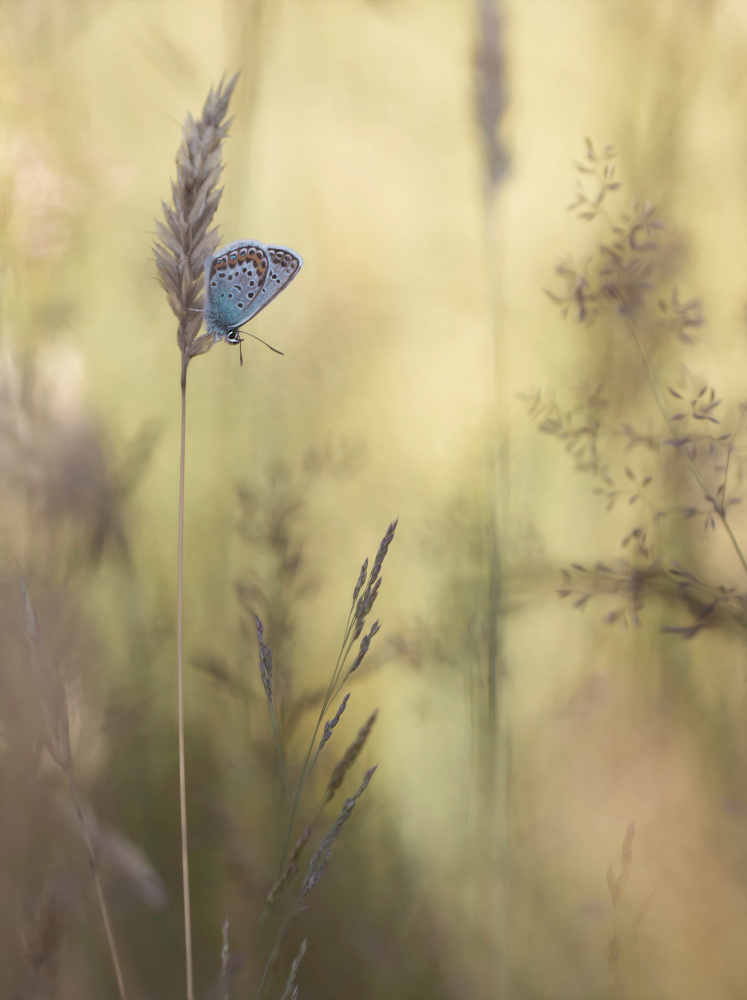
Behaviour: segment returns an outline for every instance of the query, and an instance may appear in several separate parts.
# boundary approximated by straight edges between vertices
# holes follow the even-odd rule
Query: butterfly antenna
[[[273,352],[284,356],[284,352],[281,351],[273,347],[263,340],[255,335],[248,333],[247,334],[245,330],[245,335],[252,337],[260,342],[270,349]]]

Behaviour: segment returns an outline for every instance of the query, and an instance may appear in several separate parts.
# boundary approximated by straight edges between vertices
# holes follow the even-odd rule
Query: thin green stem
[[[303,869],[299,867],[298,871],[290,878],[285,886],[280,891],[274,904],[271,912],[275,912],[281,904],[303,873]],[[308,825],[312,831],[323,813],[324,807],[327,803],[324,797],[320,801],[315,815]],[[271,913],[263,914],[262,919],[265,926],[265,932],[262,937],[262,944],[264,944],[266,933],[266,927]],[[261,948],[259,953],[261,955]]]
[[[186,435],[186,394],[187,358],[183,354],[181,381],[181,435],[179,503],[178,552],[178,620],[177,643],[178,669],[178,744],[181,835],[186,962],[187,1000],[194,1000],[189,875],[187,825],[184,729],[183,664],[183,573],[184,517],[185,455]]]
[[[279,862],[278,877],[282,873],[292,838],[293,827],[307,777],[314,765],[308,766],[322,719],[333,697],[334,686],[351,647],[352,643],[348,643],[350,636],[350,616],[349,616],[345,634],[333,675],[327,690],[306,755],[293,804],[284,848]]]
[[[673,425],[668,412],[666,402],[652,366],[643,346],[637,326],[627,306],[621,302],[623,312],[628,322],[641,361],[657,404],[672,434],[676,436],[676,429]],[[713,500],[714,511],[721,520],[744,570],[747,574],[747,560],[728,520],[724,504]],[[684,452],[695,478],[707,496],[711,496],[712,492],[705,479],[700,469],[690,453],[685,448]]]
[[[268,929],[268,919],[261,920],[261,931],[259,935],[259,946],[257,951],[258,963],[261,962],[261,958],[264,950]],[[266,972],[265,968],[265,972],[262,976],[258,985],[257,990],[254,996],[258,998],[260,994],[263,985]]]
[[[288,806],[292,809],[289,789],[283,759],[279,738],[279,734],[274,707],[273,699],[269,699],[269,705],[272,727],[275,735],[276,745],[278,753],[279,763],[281,773]]]
[[[82,829],[89,856],[89,860],[103,920],[106,936],[118,986],[120,1000],[126,1000],[125,988],[118,955],[111,927],[107,908],[100,880],[92,841],[84,817],[77,787],[72,771],[70,769],[68,776],[71,793]]]
[[[310,767],[309,763],[321,722],[334,696],[336,683],[352,646],[351,633],[351,617],[355,608],[352,607],[348,617],[344,637],[330,683],[328,687],[304,761],[295,796],[291,808],[286,838],[278,867],[277,878],[283,872],[290,847],[295,820],[301,800],[306,781],[316,762],[320,751],[316,752]],[[264,948],[269,924],[264,920],[258,933],[259,944],[257,953],[260,963]],[[264,970],[255,995],[259,997],[264,984],[272,954],[271,953]]]
[[[278,933],[278,937],[274,947],[265,964],[261,978],[255,994],[256,1000],[260,1000],[268,973],[279,952],[280,946],[286,935],[291,923],[301,910],[298,907],[287,915],[282,924]]]
[[[267,975],[281,943],[292,921],[302,910],[299,899],[292,911],[286,917],[282,925],[274,948],[265,964],[262,976],[256,994],[257,1000],[261,997]],[[301,877],[303,869],[299,868],[295,875],[290,879],[277,898],[278,906]],[[322,814],[326,801],[323,797],[320,802],[315,815],[309,826],[313,829]],[[264,944],[266,934],[266,926],[262,940]],[[315,762],[318,755],[318,750],[314,760]],[[310,870],[307,866],[306,873]]]

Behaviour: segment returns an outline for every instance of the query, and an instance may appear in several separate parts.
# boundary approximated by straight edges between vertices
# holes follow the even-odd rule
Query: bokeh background
[[[727,438],[702,451],[706,480],[717,483],[725,450],[731,461],[729,497],[740,497],[740,411],[746,371],[747,13],[735,0],[641,3],[508,0],[243,0],[176,2],[25,0],[0,7],[0,589],[0,991],[3,997],[104,998],[117,995],[85,852],[64,776],[39,740],[39,699],[26,659],[22,575],[55,673],[65,685],[76,774],[88,807],[130,998],[185,996],[176,735],[176,563],[180,362],[174,322],[153,266],[154,221],[168,197],[185,114],[198,115],[210,86],[239,69],[219,217],[225,241],[247,236],[296,248],[306,260],[299,278],[251,327],[286,356],[247,341],[243,365],[225,344],[190,365],[185,554],[187,765],[197,995],[217,998],[223,918],[230,916],[232,997],[252,997],[259,915],[274,877],[287,821],[250,623],[257,610],[274,653],[283,749],[297,774],[336,655],[360,564],[399,516],[376,610],[383,623],[307,802],[310,816],[330,769],[374,707],[380,716],[345,790],[352,795],[366,767],[380,765],[336,846],[324,878],[287,936],[270,996],[277,996],[304,937],[299,997],[422,1000],[742,997],[747,976],[747,780],[744,570],[722,524],[707,527],[708,506],[659,412],[624,318],[605,301],[593,325],[566,316],[544,289],[567,292],[556,262],[593,254],[622,214],[650,201],[663,221],[640,323],[654,371],[689,402],[707,384],[723,400],[708,431]],[[595,196],[584,139],[614,147],[621,182],[591,222],[568,210],[578,177]],[[663,333],[650,317],[674,290],[699,318],[691,345]],[[625,536],[669,508],[644,545]],[[747,522],[736,505],[728,515],[737,542],[747,539]],[[673,557],[700,582],[677,591]],[[627,493],[607,511],[606,476]],[[317,841],[338,814],[332,803],[314,828]],[[629,502],[650,474],[649,499]],[[696,637],[673,630],[705,622]]]

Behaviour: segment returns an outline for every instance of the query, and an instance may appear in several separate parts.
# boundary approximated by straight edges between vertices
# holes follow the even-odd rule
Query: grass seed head
[[[319,749],[320,751],[331,736],[332,731],[338,723],[346,707],[349,698],[349,694],[346,694],[333,719],[325,722],[323,735],[319,745]]]
[[[353,673],[361,664],[370,646],[371,640],[380,629],[379,621],[377,620],[372,627],[368,634],[362,639],[358,653],[349,670],[349,674]]]
[[[339,815],[312,857],[303,883],[299,895],[299,899],[301,902],[318,883],[329,860],[333,843],[339,836],[345,824],[351,815],[357,800],[366,789],[378,765],[376,765],[367,771],[359,788],[355,794],[346,800]]]
[[[348,771],[359,755],[367,740],[378,714],[378,708],[371,715],[364,725],[359,731],[354,741],[350,745],[341,759],[335,767],[330,778],[324,798],[324,804],[330,801],[342,783]]]
[[[203,316],[203,284],[205,259],[213,254],[219,243],[218,228],[210,228],[222,196],[222,188],[218,186],[222,172],[222,145],[232,121],[225,116],[238,78],[238,74],[208,93],[201,117],[196,121],[188,114],[183,126],[183,140],[176,157],[177,180],[172,184],[172,204],[163,203],[164,221],[156,223],[158,239],[154,246],[158,277],[167,294],[171,308],[179,322],[177,339],[185,368],[191,358],[210,349],[214,339],[206,334],[198,338]]]
[[[271,649],[264,643],[263,636],[263,625],[259,617],[255,615],[260,656],[259,663],[260,674],[265,692],[269,702],[272,702],[272,674],[273,666]]]
[[[299,952],[292,964],[285,990],[280,1000],[297,1000],[298,994],[298,987],[296,980],[300,964],[307,949],[307,940],[303,939]]]

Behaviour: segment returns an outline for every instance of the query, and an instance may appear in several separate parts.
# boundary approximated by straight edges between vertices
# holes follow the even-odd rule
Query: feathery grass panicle
[[[260,674],[267,699],[271,723],[275,739],[280,769],[286,797],[290,809],[292,809],[291,797],[281,745],[279,731],[273,698],[272,679],[273,668],[272,651],[265,643],[263,637],[263,625],[256,613],[255,617],[259,647],[259,666]]]
[[[389,526],[380,544],[371,572],[369,580],[369,588],[377,579],[390,545],[393,540],[396,528],[399,520],[395,519]]]
[[[357,800],[367,788],[370,781],[378,766],[376,765],[367,771],[360,786],[354,795],[346,800],[340,813],[332,826],[321,842],[311,859],[299,893],[299,902],[302,902],[309,893],[318,883],[329,860],[333,843],[339,836],[345,824],[351,815]]]
[[[299,990],[296,980],[300,964],[307,949],[307,940],[303,939],[299,952],[292,964],[286,986],[281,998],[281,1000],[297,1000],[298,996]]]
[[[259,645],[259,666],[260,674],[265,692],[269,703],[272,703],[272,673],[273,669],[272,652],[270,648],[265,643],[263,637],[263,625],[259,617],[255,614],[258,641]]]
[[[370,612],[376,600],[383,579],[380,577],[374,582],[370,581],[365,592],[361,596],[358,601],[355,614],[355,625],[352,638],[355,640],[361,635],[366,618]]]
[[[381,628],[378,619],[373,625],[368,633],[361,641],[358,654],[350,667],[348,671],[348,676],[357,670],[369,649],[372,639]]]
[[[359,731],[355,739],[350,745],[341,759],[335,767],[330,778],[322,804],[329,803],[344,779],[346,774],[361,752],[367,740],[378,714],[378,709],[373,712],[364,725]]]
[[[362,632],[366,618],[374,605],[381,583],[380,572],[397,527],[398,519],[394,520],[389,526],[380,544],[365,590],[358,596],[363,585],[367,560],[362,569],[358,583],[354,592],[354,604],[357,599],[354,615],[354,621],[353,640],[357,639]]]
[[[236,73],[227,83],[221,82],[215,90],[211,89],[205,102],[201,117],[196,121],[188,114],[183,126],[183,140],[176,157],[177,179],[172,185],[172,204],[162,203],[165,222],[157,222],[158,241],[154,246],[158,276],[168,296],[170,306],[179,322],[177,341],[182,354],[184,368],[192,357],[207,352],[213,344],[213,338],[207,335],[198,336],[203,316],[203,280],[205,259],[213,254],[219,243],[219,230],[210,227],[221,199],[223,189],[218,186],[222,171],[222,144],[227,135],[232,120],[225,117],[238,77]]]
[[[366,580],[368,565],[368,558],[366,558],[362,566],[357,583],[354,589],[353,598],[353,602],[354,604]]]
[[[348,692],[345,696],[332,720],[329,720],[325,722],[323,735],[319,745],[319,750],[321,750],[325,744],[330,738],[333,730],[338,723],[345,709],[350,696]]]

